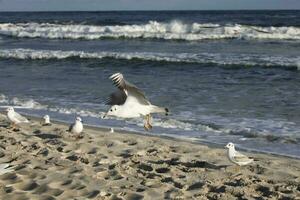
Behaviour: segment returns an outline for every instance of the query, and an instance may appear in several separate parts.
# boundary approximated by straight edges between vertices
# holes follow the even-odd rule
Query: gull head
[[[232,149],[233,148],[234,150],[234,144],[230,142],[231,143],[228,143],[225,147],[225,148]]]
[[[10,112],[14,112],[14,108],[13,107],[9,107],[6,109],[7,113]]]
[[[82,122],[82,119],[80,117],[76,117],[75,121],[78,122]]]
[[[104,116],[103,118],[105,118],[107,116],[118,116],[119,106],[117,105],[113,105],[109,110]]]

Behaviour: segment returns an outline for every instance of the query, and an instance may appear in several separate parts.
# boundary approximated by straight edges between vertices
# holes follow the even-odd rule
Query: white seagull
[[[134,85],[126,81],[121,73],[116,73],[109,77],[118,89],[116,92],[112,93],[106,102],[107,105],[111,105],[111,107],[104,117],[109,116],[114,116],[122,118],[133,118],[144,117],[145,121],[144,128],[149,131],[152,127],[150,123],[151,113],[164,113],[168,116],[169,109],[153,105],[149,102],[143,92],[138,88]]]
[[[235,164],[239,166],[241,166],[249,164],[255,160],[252,158],[247,157],[246,155],[242,154],[235,150],[235,147],[233,143],[229,143],[225,146],[228,150],[227,155],[230,161]]]
[[[75,134],[79,134],[83,131],[83,127],[82,120],[80,117],[76,117],[75,122],[72,124],[70,126],[68,131]]]
[[[7,117],[12,123],[12,128],[16,128],[14,127],[18,124],[25,123],[29,123],[28,119],[27,119],[21,115],[19,113],[15,112],[13,107],[8,107],[6,111],[7,111]]]
[[[48,115],[46,115],[43,117],[44,121],[43,126],[47,126],[51,125],[50,118],[50,116]]]

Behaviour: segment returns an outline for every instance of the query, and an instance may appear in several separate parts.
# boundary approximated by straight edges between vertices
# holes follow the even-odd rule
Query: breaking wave
[[[70,58],[93,59],[102,59],[106,58],[119,59],[132,60],[137,59],[146,61],[169,62],[192,63],[212,63],[220,65],[232,65],[261,66],[283,66],[288,67],[299,68],[300,57],[291,57],[273,56],[261,54],[234,54],[204,53],[192,54],[194,53],[167,53],[145,52],[108,52],[104,51],[98,52],[71,51],[51,50],[18,49],[6,49],[4,50],[0,50],[0,58],[9,59],[9,58],[18,59],[30,59],[35,60],[46,59],[66,59]]]
[[[291,26],[287,27],[265,27],[235,24],[222,25],[216,24],[207,24],[193,23],[187,24],[177,21],[173,21],[169,23],[165,23],[154,21],[147,22],[149,23],[137,25],[116,25],[104,26],[71,24],[67,25],[63,24],[39,23],[4,23],[0,24],[0,34],[8,36],[35,38],[60,39],[79,39],[92,40],[104,38],[136,38],[153,39],[176,40],[184,40],[191,41],[217,39],[263,39],[286,40],[300,40],[300,28]]]
[[[6,96],[2,94],[0,94],[0,104],[3,105],[12,105],[17,108],[30,109],[34,109],[38,110],[43,109],[47,109],[47,106],[45,105],[43,105],[36,101],[32,99],[24,99],[15,97],[11,98],[11,99]],[[6,106],[0,106],[3,107],[8,107]]]

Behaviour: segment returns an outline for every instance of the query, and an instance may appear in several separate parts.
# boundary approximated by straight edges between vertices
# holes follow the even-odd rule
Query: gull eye
[[[112,112],[114,110],[111,109],[110,111]]]

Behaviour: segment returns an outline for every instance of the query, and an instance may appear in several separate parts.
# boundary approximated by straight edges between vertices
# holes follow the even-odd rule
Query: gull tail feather
[[[167,108],[157,106],[153,105],[152,104],[151,112],[154,113],[165,113],[165,115],[169,115],[169,109]]]

